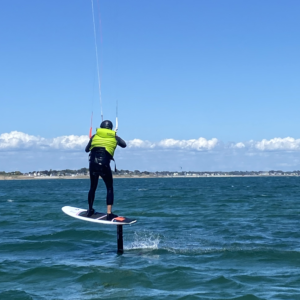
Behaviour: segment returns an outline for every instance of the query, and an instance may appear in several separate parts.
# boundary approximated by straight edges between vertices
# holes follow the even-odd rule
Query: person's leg
[[[99,177],[99,175],[94,175],[92,174],[96,171],[92,164],[90,164],[90,171],[89,169],[90,175],[90,189],[88,195],[88,199],[89,211],[92,212],[93,210],[93,206],[95,195],[95,193],[97,188]]]
[[[113,218],[118,216],[112,214],[112,206],[114,201],[114,197],[113,182],[112,174],[111,170],[109,166],[106,166],[103,173],[102,177],[104,182],[106,186],[107,192],[106,202],[107,206],[107,215],[109,215]]]

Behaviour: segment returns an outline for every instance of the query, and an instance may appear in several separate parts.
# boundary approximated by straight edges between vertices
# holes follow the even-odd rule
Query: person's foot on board
[[[89,208],[86,213],[86,217],[91,217],[95,212],[95,210],[93,209],[90,210]]]
[[[112,213],[109,214],[107,214],[107,218],[105,218],[109,221],[110,221],[115,218],[119,216]]]

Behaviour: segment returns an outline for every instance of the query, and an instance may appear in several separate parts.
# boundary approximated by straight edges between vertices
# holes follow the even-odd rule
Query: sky
[[[96,50],[98,55],[98,64],[103,116],[115,123],[117,102],[119,124],[118,135],[128,143],[127,149],[117,149],[115,156],[118,169],[158,171],[207,171],[300,170],[299,97],[300,63],[299,16],[300,2],[295,0],[280,1],[198,0],[125,0],[93,0],[96,37],[95,41],[91,0],[60,1],[56,0],[2,0],[0,4],[0,83],[0,171],[25,171],[88,167],[88,159],[84,149],[87,143],[92,113],[93,115],[93,133],[101,122],[101,110],[98,84]]]

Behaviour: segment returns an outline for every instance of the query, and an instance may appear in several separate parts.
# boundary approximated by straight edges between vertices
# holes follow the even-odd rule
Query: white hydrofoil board
[[[126,217],[119,216],[111,220],[106,220],[107,214],[103,213],[96,212],[91,216],[86,218],[86,214],[87,210],[85,209],[68,206],[64,206],[63,208],[62,206],[62,211],[66,214],[70,216],[81,220],[98,223],[102,224],[115,225],[129,225],[134,223],[138,220],[130,219]]]

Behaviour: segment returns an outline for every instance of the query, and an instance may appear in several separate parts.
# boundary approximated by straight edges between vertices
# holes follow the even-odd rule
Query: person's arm
[[[125,141],[118,136],[116,136],[117,144],[119,146],[123,148],[125,148],[127,146]]]
[[[92,140],[94,136],[92,136],[89,141],[89,142],[86,147],[85,150],[85,152],[89,152],[91,150],[89,150],[91,146]]]

